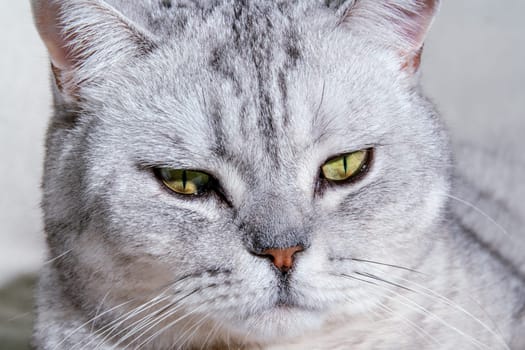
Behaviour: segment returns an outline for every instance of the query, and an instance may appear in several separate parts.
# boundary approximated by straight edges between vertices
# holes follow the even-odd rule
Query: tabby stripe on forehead
[[[230,13],[232,17],[231,34],[231,41],[222,43],[211,50],[208,62],[211,69],[225,79],[232,83],[233,91],[236,96],[240,96],[243,90],[242,85],[252,83],[255,93],[253,101],[256,108],[256,126],[261,136],[262,145],[277,166],[279,147],[276,141],[281,129],[288,126],[290,118],[289,114],[287,76],[288,72],[296,67],[297,62],[301,55],[298,46],[298,35],[291,25],[292,20],[289,14],[282,12],[287,8],[284,4],[277,7],[283,17],[283,26],[277,26],[269,20],[269,13],[273,6],[263,3],[250,3],[246,1],[239,1],[234,4]],[[227,139],[223,129],[220,112],[216,113],[216,108],[212,108],[210,118],[215,138],[215,144],[213,150],[217,156],[224,156],[228,153],[225,143]],[[240,76],[232,63],[231,57],[241,56],[250,67],[251,74]],[[244,101],[240,114],[240,129],[241,135],[250,135],[246,126],[247,108],[248,103]],[[279,119],[278,109],[282,109],[280,113],[282,118]],[[252,73],[254,79],[249,79]]]
[[[235,48],[238,52],[246,56],[252,63],[256,76],[256,81],[259,115],[259,119],[257,122],[258,129],[265,140],[264,145],[266,151],[277,161],[277,143],[275,142],[276,132],[274,117],[274,103],[271,96],[271,90],[267,85],[272,79],[271,61],[273,56],[272,51],[273,43],[275,38],[271,35],[273,26],[267,16],[255,16],[249,9],[252,5],[244,1],[237,4],[234,8],[234,18],[232,29],[234,36],[233,40]],[[264,13],[266,9],[262,6],[255,4],[258,12]],[[260,33],[266,33],[262,36]]]

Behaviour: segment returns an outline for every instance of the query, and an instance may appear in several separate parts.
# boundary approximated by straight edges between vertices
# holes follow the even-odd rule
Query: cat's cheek
[[[427,226],[430,226],[437,221],[435,220],[440,217],[444,209],[450,188],[450,184],[443,179],[438,179],[432,184],[431,188],[426,196],[424,205],[421,211],[421,218],[420,223],[427,223]],[[426,227],[420,227],[420,230],[424,230]]]
[[[99,236],[86,232],[79,239],[72,251],[77,260],[77,264],[76,275],[86,282],[84,283],[85,295],[89,295],[92,302],[97,304],[111,290],[111,299],[116,300],[134,298],[146,298],[161,286],[166,285],[173,280],[173,274],[167,266],[159,263],[154,257],[145,255],[141,256],[129,255],[119,250],[112,244],[98,238]]]

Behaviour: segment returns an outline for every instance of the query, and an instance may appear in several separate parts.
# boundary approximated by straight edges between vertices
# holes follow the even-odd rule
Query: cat
[[[525,262],[521,218],[510,210],[504,215],[515,224],[511,233],[483,207],[492,208],[492,192],[504,204],[504,191],[490,192],[495,183],[487,180],[481,189],[475,186],[476,175],[459,177],[448,134],[433,104],[424,95],[419,83],[419,67],[424,39],[438,10],[439,0],[256,1],[210,0],[31,0],[36,26],[49,52],[53,76],[54,110],[47,136],[42,206],[50,259],[40,275],[33,345],[41,349],[525,349]],[[467,151],[465,159],[473,161],[474,151]]]

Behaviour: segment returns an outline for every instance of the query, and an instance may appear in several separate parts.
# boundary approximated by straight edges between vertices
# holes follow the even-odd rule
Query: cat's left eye
[[[340,182],[354,179],[363,174],[368,169],[371,156],[371,150],[367,149],[341,155],[328,160],[321,168],[322,174],[325,179],[334,182]]]
[[[212,181],[212,177],[207,173],[199,171],[182,169],[162,168],[157,168],[156,173],[159,178],[167,188],[176,193],[184,195],[201,195],[205,193],[210,189]]]

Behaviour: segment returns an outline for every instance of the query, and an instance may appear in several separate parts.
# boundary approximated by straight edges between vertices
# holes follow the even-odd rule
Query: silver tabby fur
[[[493,159],[476,162],[475,150],[466,151],[469,175],[454,169],[448,138],[435,108],[420,91],[417,72],[405,63],[413,63],[438,5],[437,1],[419,0],[303,1],[153,0],[33,0],[36,24],[50,51],[54,69],[55,112],[48,131],[43,204],[50,261],[42,271],[34,343],[36,349],[200,349],[525,349],[525,273],[523,213],[512,211],[510,185],[519,208],[523,182],[501,172],[499,182],[473,173],[478,164],[495,164]],[[199,169],[213,174],[224,188],[225,198],[214,194],[188,199],[169,193],[155,177],[151,168],[160,166]],[[374,161],[367,175],[353,184],[319,186],[319,167],[333,155],[374,147]],[[269,261],[249,253],[258,247],[287,247],[301,243],[308,248],[297,255],[293,269],[284,279]]]

